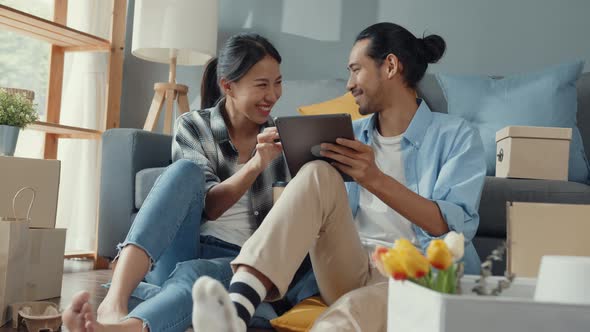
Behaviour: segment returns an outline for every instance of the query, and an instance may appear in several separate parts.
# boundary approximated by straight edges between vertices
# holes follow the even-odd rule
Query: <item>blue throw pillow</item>
[[[589,167],[584,150],[580,133],[576,125],[577,101],[576,83],[584,66],[582,61],[555,66],[538,72],[510,76],[499,79],[482,76],[466,76],[438,74],[437,78],[445,95],[448,105],[448,113],[464,118],[478,129],[484,145],[488,175],[495,176],[495,153],[496,147],[495,132],[509,125],[541,126],[550,127],[567,127],[573,129],[570,151],[569,170],[569,181],[588,183],[589,177]]]

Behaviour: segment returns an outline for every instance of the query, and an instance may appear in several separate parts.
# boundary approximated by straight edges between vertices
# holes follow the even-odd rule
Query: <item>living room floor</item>
[[[59,304],[60,310],[64,310],[70,303],[73,296],[78,292],[82,290],[86,290],[90,292],[90,304],[96,309],[100,303],[104,298],[106,294],[106,289],[100,286],[109,281],[112,274],[112,270],[92,270],[93,265],[91,261],[79,260],[65,260],[64,267],[64,275],[62,285],[62,296],[58,298],[47,300]],[[6,332],[27,331],[26,327],[21,325],[18,329],[12,329],[12,322],[8,322],[5,326],[0,327],[0,332]],[[267,332],[271,330],[249,329],[249,332]],[[62,326],[61,331],[67,331],[69,330]],[[192,329],[187,330],[192,332]]]

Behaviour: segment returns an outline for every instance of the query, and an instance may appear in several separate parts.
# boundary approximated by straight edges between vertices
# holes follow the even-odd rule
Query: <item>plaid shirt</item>
[[[186,159],[194,161],[203,169],[205,177],[205,191],[208,192],[211,188],[227,179],[238,171],[238,152],[232,143],[223,116],[225,109],[224,98],[215,106],[208,109],[188,112],[180,116],[176,122],[176,132],[172,145],[172,160]],[[270,163],[268,167],[260,174],[249,190],[250,194],[250,202],[249,206],[258,224],[260,224],[272,207],[273,200],[272,195],[272,183],[276,181],[287,181],[289,176],[288,168],[282,155]],[[267,127],[275,126],[270,117],[268,122],[260,127],[261,132]]]

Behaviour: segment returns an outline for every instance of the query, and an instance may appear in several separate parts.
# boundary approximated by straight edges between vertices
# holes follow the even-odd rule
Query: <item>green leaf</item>
[[[0,125],[7,125],[22,128],[38,119],[38,115],[34,104],[23,95],[18,93],[8,93],[5,89],[0,89]]]
[[[444,292],[445,282],[446,277],[445,273],[446,274],[444,270],[438,270],[436,276],[433,289],[440,292]]]
[[[449,267],[448,286],[448,293],[450,294],[454,294],[456,293],[457,273],[457,267],[454,263]]]

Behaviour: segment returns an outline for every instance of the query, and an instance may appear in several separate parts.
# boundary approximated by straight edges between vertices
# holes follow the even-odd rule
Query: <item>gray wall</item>
[[[283,59],[282,71],[286,80],[305,80],[347,78],[346,63],[353,38],[365,27],[378,21],[391,21],[401,24],[417,35],[424,33],[436,33],[442,35],[448,43],[448,52],[440,63],[430,67],[433,72],[441,72],[502,75],[538,69],[544,66],[578,58],[584,59],[590,64],[590,40],[588,36],[590,29],[590,0],[552,1],[548,0],[342,0],[220,0],[218,47],[232,34],[243,31],[255,31],[269,38],[281,52]],[[129,0],[121,118],[121,127],[142,128],[153,94],[153,83],[167,80],[168,66],[145,61],[130,55],[131,46],[134,0]],[[189,97],[193,106],[197,106],[202,67],[179,67],[177,82],[189,85]]]
[[[378,0],[224,0],[219,0],[219,31],[218,48],[231,35],[238,32],[253,31],[261,34],[271,40],[281,53],[283,58],[282,73],[286,80],[345,78],[347,74],[346,63],[351,45],[356,34],[369,24],[377,21],[378,11]],[[131,55],[131,46],[134,0],[130,0],[128,12],[121,118],[121,127],[142,128],[153,94],[153,83],[168,80],[168,66],[142,60]],[[194,107],[198,105],[199,86],[203,67],[179,67],[177,82],[189,86],[189,99]]]
[[[403,25],[415,34],[436,33],[444,37],[448,45],[448,51],[439,64],[430,67],[432,72],[448,72],[455,73],[504,75],[540,69],[545,66],[575,59],[586,59],[585,71],[590,71],[590,1],[586,0],[439,0],[380,0],[379,21],[387,20]]]

